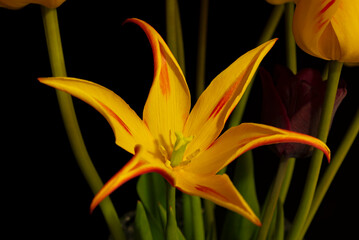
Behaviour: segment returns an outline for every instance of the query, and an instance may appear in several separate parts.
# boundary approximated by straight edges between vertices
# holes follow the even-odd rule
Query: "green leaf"
[[[238,158],[235,168],[233,182],[244,198],[250,206],[254,212],[258,216],[260,212],[260,208],[256,193],[254,171],[252,151],[248,151]],[[228,211],[224,222],[221,237],[222,240],[235,239],[247,240],[251,239],[258,227],[245,218],[233,212]]]
[[[144,210],[143,204],[139,201],[138,201],[136,210],[135,223],[135,229],[136,239],[139,240],[153,240],[152,235],[150,227],[150,225],[147,218],[145,208]]]
[[[165,229],[163,224],[161,220],[157,219],[154,218],[150,213],[146,211],[150,226],[153,238],[153,239],[158,240],[165,240],[164,233],[165,233],[164,230]],[[158,207],[162,205],[158,204]],[[160,211],[159,209],[158,211]]]
[[[169,214],[167,218],[166,231],[166,239],[177,240],[179,240],[177,223],[174,210],[171,207],[169,210]]]
[[[158,221],[160,221],[160,218],[158,210],[158,204],[161,204],[166,209],[166,183],[162,176],[156,173],[148,173],[141,176],[138,181],[137,186],[137,192],[146,210]]]
[[[161,204],[160,206],[159,204],[159,210],[162,221],[163,226],[165,227],[167,222],[167,215],[166,211]],[[186,239],[179,227],[178,226],[177,236],[178,238],[176,239],[181,240],[186,240]]]

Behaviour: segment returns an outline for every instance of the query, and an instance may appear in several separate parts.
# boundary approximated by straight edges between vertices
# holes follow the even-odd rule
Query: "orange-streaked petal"
[[[188,116],[190,108],[190,95],[188,87],[181,69],[162,37],[148,24],[138,19],[128,19],[127,21],[135,23],[141,27],[145,32],[150,42],[153,51],[154,61],[154,77],[151,89],[146,103],[144,108],[143,119],[146,124],[155,138],[161,140],[161,145],[167,149],[170,153],[170,143],[174,143],[175,139],[174,132],[182,132],[184,124]]]
[[[187,165],[185,170],[198,174],[214,174],[216,173],[235,159],[242,154],[247,151],[260,146],[278,143],[283,143],[292,142],[310,145],[323,151],[329,162],[330,158],[330,151],[326,144],[318,139],[307,135],[286,130],[281,129],[266,125],[250,123],[244,123],[231,128],[221,135],[207,150],[200,154],[197,158],[193,159],[191,163]]]
[[[311,55],[328,60],[338,60],[344,62],[359,62],[359,49],[358,45],[359,37],[359,19],[358,15],[359,9],[359,2],[350,0],[319,0],[315,1],[309,0],[301,0],[296,7],[293,20],[293,32],[298,46]]]
[[[16,10],[14,9],[19,9],[29,4],[39,4],[49,8],[56,8],[60,6],[65,0],[0,0],[0,7],[8,8],[11,9]]]
[[[55,77],[57,78],[39,78],[39,81],[43,83],[68,93],[84,101],[89,104],[102,114],[107,120],[111,126],[114,132],[116,140],[116,144],[134,155],[134,147],[138,144],[142,145],[150,151],[155,152],[154,141],[152,136],[148,129],[143,122],[138,116],[123,99],[110,90],[95,83],[84,80],[73,78]]]
[[[148,161],[148,154],[145,149],[141,146],[137,144],[135,154],[131,160],[117,173],[108,181],[96,195],[93,200],[90,207],[91,213],[101,201],[126,182],[140,175],[151,172],[156,172],[160,174],[172,185],[174,181],[172,175],[172,174],[166,166],[159,160],[154,160]]]
[[[194,136],[193,141],[188,145],[185,156],[196,152],[205,150],[218,136],[221,132],[227,119],[232,111],[239,101],[251,80],[261,61],[275,43],[276,39],[273,39],[246,53],[239,58],[215,78],[207,88],[201,95],[190,114],[186,123],[184,131],[184,136]]]
[[[190,195],[198,196],[209,200],[220,206],[224,207],[233,211],[243,216],[252,222],[257,225],[261,225],[260,221],[240,194],[226,174],[222,175],[200,175],[182,172],[181,170],[176,173],[176,179],[175,186],[182,191]]]

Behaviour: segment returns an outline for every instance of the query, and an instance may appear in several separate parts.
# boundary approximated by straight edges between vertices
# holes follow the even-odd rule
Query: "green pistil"
[[[175,132],[176,137],[176,141],[174,145],[173,150],[170,161],[171,161],[171,166],[174,167],[178,166],[182,161],[183,159],[183,157],[187,144],[192,141],[193,137],[184,137],[182,133]]]

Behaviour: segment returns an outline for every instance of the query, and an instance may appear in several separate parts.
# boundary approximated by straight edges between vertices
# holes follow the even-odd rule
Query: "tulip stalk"
[[[104,186],[90,158],[80,131],[73,105],[71,96],[63,91],[56,90],[59,105],[65,126],[74,155],[83,174],[93,193],[95,194]],[[56,9],[51,9],[41,6],[47,44],[50,62],[53,76],[62,77],[67,76],[63,53]],[[118,240],[125,239],[125,238],[119,218],[110,198],[108,197],[99,205],[102,211],[106,222],[108,226],[113,239]]]
[[[196,97],[198,98],[201,94],[205,88],[205,65],[207,41],[208,18],[208,10],[209,0],[202,0],[201,2],[200,11],[199,24],[198,45],[197,59],[196,84]]]
[[[285,30],[286,38],[286,52],[287,56],[286,59],[288,68],[294,73],[292,74],[297,74],[297,66],[296,49],[296,45],[294,37],[292,30],[292,26],[294,9],[294,4],[293,2],[289,2],[285,4],[285,24],[286,32]]]
[[[311,160],[303,193],[297,212],[295,216],[291,230],[289,231],[288,240],[297,240],[301,232],[308,215],[313,199],[319,176],[323,155],[321,152],[315,150]],[[330,63],[327,87],[324,99],[324,102],[319,125],[318,134],[318,138],[324,142],[326,142],[331,122],[331,118],[335,99],[343,63],[336,61],[331,61]]]
[[[282,157],[280,160],[279,166],[277,172],[268,200],[268,202],[266,208],[262,211],[264,212],[262,220],[262,226],[259,230],[257,240],[265,240],[267,237],[268,231],[272,221],[273,216],[282,187],[283,181],[285,179],[289,161],[290,160],[286,157]]]
[[[178,240],[177,225],[176,217],[175,200],[176,192],[176,188],[172,187],[168,182],[167,185],[167,214],[166,233],[166,239],[169,239]]]
[[[269,40],[273,37],[274,32],[277,27],[280,20],[283,14],[284,10],[284,6],[282,5],[276,5],[273,9],[271,14],[263,31],[259,39],[258,44],[259,45]],[[250,81],[252,82],[250,83],[237,106],[232,113],[230,118],[229,127],[232,127],[237,125],[241,122],[245,109],[249,96],[252,86],[254,81]],[[253,77],[254,80],[256,76],[256,73]]]

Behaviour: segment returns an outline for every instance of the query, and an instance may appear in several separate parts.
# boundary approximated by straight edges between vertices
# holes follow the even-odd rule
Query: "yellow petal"
[[[140,145],[136,145],[136,152],[133,158],[117,173],[110,179],[96,195],[93,200],[90,207],[91,213],[101,201],[126,182],[140,175],[151,172],[156,172],[160,174],[168,181],[173,185],[173,178],[171,173],[165,165],[161,162],[159,160],[153,159],[151,161],[147,161],[149,155]]]
[[[277,40],[275,39],[265,43],[243,55],[239,58],[215,78],[207,88],[201,95],[190,114],[186,123],[184,131],[184,136],[194,136],[194,138],[187,148],[186,155],[190,154],[196,151],[202,151],[205,149],[215,140],[222,130],[227,119],[232,111],[239,101],[251,80],[261,61]]]
[[[154,152],[154,140],[148,129],[143,122],[133,110],[128,105],[124,100],[113,92],[106,88],[92,82],[74,78],[56,77],[58,78],[40,78],[39,81],[43,83],[68,93],[84,101],[89,104],[102,114],[107,120],[111,126],[114,132],[116,140],[116,144],[118,145],[127,151],[133,154],[135,145],[139,144],[144,146],[147,149]]]
[[[256,147],[278,143],[283,143],[292,142],[310,145],[319,149],[324,152],[329,162],[330,158],[330,151],[326,144],[316,138],[303,134],[285,130],[266,125],[250,123],[244,123],[229,129],[216,140],[207,150],[200,154],[197,158],[193,159],[191,163],[186,166],[185,170],[200,174],[214,174],[226,166],[243,153]]]
[[[27,5],[32,3],[35,4],[39,4],[49,8],[56,8],[60,6],[65,0],[0,0],[0,7],[8,8],[11,9],[16,10],[14,9],[19,9]]]
[[[336,60],[344,62],[359,62],[359,48],[358,44],[359,38],[359,19],[358,15],[359,11],[359,2],[350,0],[325,0],[319,1],[305,0],[301,0],[296,7],[293,20],[293,32],[298,46],[311,55],[328,60]]]
[[[359,1],[345,0],[341,0],[340,4],[338,9],[334,15],[332,21],[332,25],[338,39],[340,46],[340,52],[341,54],[338,60],[344,62],[354,62],[359,63],[359,44],[358,46],[359,38]]]
[[[174,133],[177,132],[182,132],[184,124],[188,116],[190,108],[190,95],[188,87],[181,69],[168,47],[160,35],[148,24],[138,19],[128,19],[127,21],[138,24],[145,32],[150,42],[153,51],[154,61],[154,77],[151,89],[143,113],[143,119],[146,124],[155,138],[162,140],[161,145],[169,150],[170,142],[174,143],[175,138]]]
[[[260,220],[256,216],[247,203],[240,194],[226,174],[222,175],[200,175],[188,173],[183,172],[179,171],[176,176],[175,186],[182,191],[190,195],[198,196],[209,200],[220,206],[224,207],[237,213],[243,216],[252,222],[257,225],[261,225]]]

